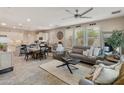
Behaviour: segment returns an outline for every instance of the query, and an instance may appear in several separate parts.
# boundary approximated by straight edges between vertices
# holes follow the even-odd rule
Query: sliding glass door
[[[66,48],[72,48],[72,46],[94,46],[98,47],[101,46],[101,41],[100,43],[101,38],[100,37],[101,33],[99,29],[99,28],[94,27],[94,28],[79,27],[71,27],[73,28],[66,29],[64,35],[65,33],[64,38],[64,44]]]
[[[73,42],[72,43],[73,39],[73,28],[68,28],[70,29],[66,29],[65,32],[65,38],[64,43],[65,41],[65,47],[68,48],[72,48]]]
[[[96,29],[92,28],[90,29],[86,29],[86,42],[87,44],[85,45],[90,46],[95,46],[99,47],[101,45],[100,40],[100,33],[99,29]]]
[[[74,40],[75,38],[74,42],[75,40],[75,45],[78,46],[84,46],[85,42],[84,44],[85,40],[84,42],[85,38],[85,32],[81,27],[77,27],[76,29],[75,27],[75,34],[74,32],[75,36]]]

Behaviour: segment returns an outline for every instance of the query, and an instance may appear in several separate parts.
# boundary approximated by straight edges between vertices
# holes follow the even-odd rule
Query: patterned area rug
[[[57,68],[56,66],[63,64],[63,62],[56,60],[51,60],[50,62],[46,63],[40,65],[40,67],[48,72],[53,75],[60,79],[66,83],[72,85],[78,85],[79,80],[87,75],[89,74],[87,73],[89,73],[91,68],[89,66],[77,64],[77,65],[74,66],[78,68],[79,69],[73,70],[72,69],[73,73],[74,74],[71,74],[66,66],[61,67]]]

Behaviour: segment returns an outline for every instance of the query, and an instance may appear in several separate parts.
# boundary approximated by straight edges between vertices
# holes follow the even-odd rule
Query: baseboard
[[[13,71],[14,67],[10,67],[5,69],[0,70],[0,74],[6,73],[12,71]]]

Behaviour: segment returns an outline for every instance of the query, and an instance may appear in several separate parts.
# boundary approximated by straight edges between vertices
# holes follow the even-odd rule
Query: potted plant
[[[0,43],[0,51],[3,51],[4,45]]]
[[[122,31],[115,30],[115,32],[114,30],[110,38],[107,39],[106,42],[108,45],[112,46],[113,50],[113,54],[117,54],[117,51],[116,51],[118,47],[124,47],[124,35]]]
[[[6,51],[6,45],[1,43],[0,44],[0,51]]]

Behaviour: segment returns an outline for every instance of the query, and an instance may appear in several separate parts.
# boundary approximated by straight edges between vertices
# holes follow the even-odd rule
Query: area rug
[[[80,79],[83,78],[88,75],[89,72],[91,68],[85,65],[80,65],[78,64],[74,66],[78,68],[79,69],[73,70],[72,69],[73,73],[74,74],[71,74],[66,66],[61,67],[57,68],[56,66],[63,64],[63,62],[56,60],[52,60],[49,62],[45,63],[39,66],[41,67],[41,68],[45,70],[51,74],[55,76],[66,83],[72,85],[78,85]]]

